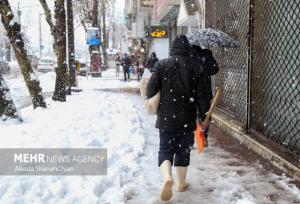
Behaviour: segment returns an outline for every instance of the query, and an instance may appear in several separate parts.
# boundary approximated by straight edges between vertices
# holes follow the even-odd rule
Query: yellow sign
[[[151,35],[150,33],[151,37],[156,38],[162,38],[167,37],[167,32],[163,30],[156,30],[152,32],[151,31]]]

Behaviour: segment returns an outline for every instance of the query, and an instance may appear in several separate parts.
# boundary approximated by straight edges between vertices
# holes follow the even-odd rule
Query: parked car
[[[47,72],[54,71],[55,65],[55,61],[51,59],[41,59],[39,62],[38,67],[38,71],[41,72]]]
[[[38,70],[39,60],[37,56],[35,55],[28,55],[28,58],[33,69]]]
[[[82,76],[86,76],[87,75],[87,71],[88,67],[85,63],[80,63],[80,68],[79,75]]]
[[[8,74],[10,72],[10,68],[8,63],[3,61],[0,61],[0,72],[3,74]]]

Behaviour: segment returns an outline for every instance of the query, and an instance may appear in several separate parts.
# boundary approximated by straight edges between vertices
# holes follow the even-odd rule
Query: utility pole
[[[39,14],[39,57],[41,60],[42,56],[42,51],[43,47],[42,42],[42,35],[41,20],[41,15],[42,15],[44,14]]]
[[[113,12],[112,16],[113,22],[113,36],[112,34],[113,48],[116,49],[117,48],[116,41],[116,27],[115,12],[115,0],[113,3]]]
[[[20,2],[18,2],[18,8],[17,12],[19,24],[21,25],[21,17],[22,11],[20,9]]]

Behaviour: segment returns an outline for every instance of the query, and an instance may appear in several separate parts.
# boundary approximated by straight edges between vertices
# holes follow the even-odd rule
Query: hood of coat
[[[152,52],[151,57],[153,59],[157,58],[156,53],[154,52]]]
[[[173,40],[171,51],[171,56],[178,55],[188,56],[189,54],[189,49],[190,47],[189,42],[185,35],[179,35],[179,37],[178,35],[174,41]]]

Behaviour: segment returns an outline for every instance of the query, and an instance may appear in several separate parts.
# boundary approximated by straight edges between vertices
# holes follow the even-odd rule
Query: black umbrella
[[[202,29],[193,31],[187,34],[186,35],[191,45],[211,47],[234,48],[239,47],[239,42],[233,38],[229,35],[221,31],[209,28],[205,29]]]

